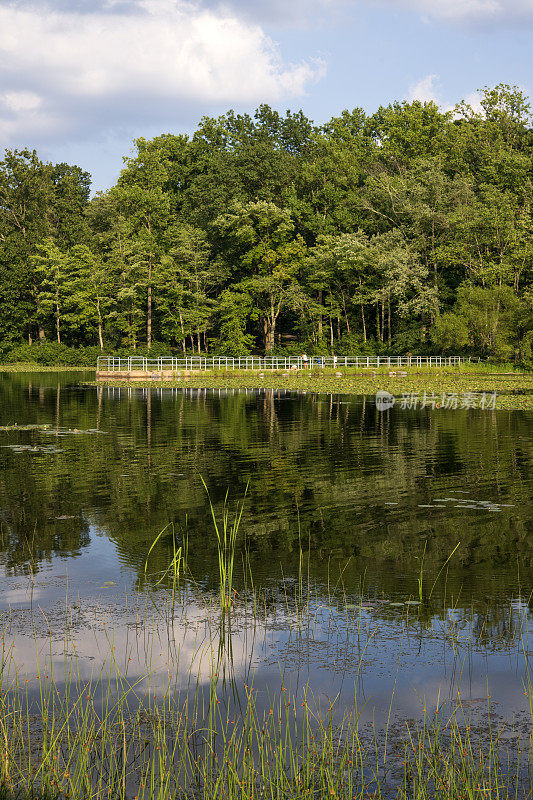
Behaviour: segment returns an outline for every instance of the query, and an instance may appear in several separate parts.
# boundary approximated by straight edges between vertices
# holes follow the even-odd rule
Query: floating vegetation
[[[488,374],[470,374],[466,371],[428,370],[413,370],[404,376],[390,377],[382,373],[370,374],[348,369],[337,373],[317,374],[311,371],[290,373],[270,371],[261,379],[252,371],[231,371],[223,373],[209,371],[194,373],[188,379],[188,385],[193,389],[217,389],[228,391],[242,388],[256,390],[268,388],[278,391],[288,390],[301,394],[305,392],[360,395],[367,395],[373,403],[377,391],[386,390],[398,399],[394,413],[420,413],[420,408],[412,410],[401,409],[401,399],[407,395],[416,395],[422,398],[425,393],[439,397],[443,394],[476,395],[497,393],[496,410],[531,410],[533,406],[533,393],[531,386],[525,394],[522,389],[524,377],[519,375],[505,377]],[[146,382],[105,381],[109,387],[146,387]],[[460,415],[469,414],[473,410],[477,413],[492,413],[487,410],[459,408],[454,413]],[[158,381],[158,387],[179,387],[179,382],[175,381]],[[512,392],[513,384],[517,384],[521,394]],[[525,380],[530,382],[533,378],[532,372]]]
[[[46,446],[16,444],[12,445],[4,445],[0,447],[12,450],[13,452],[22,453],[20,452],[39,453],[54,454],[62,452],[62,450],[52,445]]]
[[[54,429],[47,427],[42,429],[42,432],[60,436],[73,435],[83,435],[102,434],[107,432],[96,429],[72,429],[59,427],[53,428]]]
[[[48,430],[52,428],[52,424],[20,424],[14,423],[10,425],[0,426],[0,432],[25,431],[32,431],[37,430],[44,431]]]
[[[74,429],[46,424],[20,424],[15,423],[8,425],[0,426],[0,432],[13,432],[36,431],[56,435],[91,434],[100,434],[106,432],[94,428],[86,429]]]

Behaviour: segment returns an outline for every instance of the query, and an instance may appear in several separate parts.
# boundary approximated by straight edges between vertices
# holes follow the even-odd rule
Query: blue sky
[[[164,131],[191,132],[201,115],[217,115],[230,108],[248,112],[264,101],[281,110],[302,108],[317,123],[359,105],[370,112],[395,100],[432,99],[447,109],[466,97],[475,106],[478,88],[502,82],[519,85],[529,95],[533,90],[533,0],[229,0],[223,4],[209,0],[0,0],[0,147],[36,147],[43,158],[76,163],[91,172],[95,191],[112,185],[135,136],[152,136]]]

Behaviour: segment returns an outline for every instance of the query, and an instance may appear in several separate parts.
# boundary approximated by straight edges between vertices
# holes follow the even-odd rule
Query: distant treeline
[[[443,112],[433,103],[396,103],[368,116],[357,107],[317,127],[300,112],[281,115],[263,104],[253,116],[228,113],[219,118],[203,118],[193,136],[165,134],[151,140],[137,139],[115,187],[90,199],[90,175],[75,165],[43,163],[34,150],[7,150],[0,166],[0,341],[3,352],[29,352],[27,344],[94,348],[232,354],[302,348],[311,353],[462,353],[533,364],[533,225],[532,218],[533,140],[529,103],[518,88],[500,85],[481,94],[481,111],[462,103],[452,112]]]

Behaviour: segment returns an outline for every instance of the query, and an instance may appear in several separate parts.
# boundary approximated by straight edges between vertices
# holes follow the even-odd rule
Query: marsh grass
[[[170,529],[171,533],[173,551],[171,559],[167,569],[163,571],[156,583],[156,586],[161,585],[169,575],[171,576],[172,596],[172,606],[174,607],[176,596],[176,592],[179,587],[179,582],[182,569],[186,569],[186,558],[188,550],[188,536],[186,540],[187,543],[185,547],[177,547],[174,525],[171,523],[162,530],[154,540],[147,554],[144,566],[144,576],[147,574],[150,556],[166,532]]]
[[[327,582],[326,593],[311,584],[302,546],[299,555],[299,569],[293,592],[286,588],[278,598],[291,645],[300,653],[324,635],[343,656],[344,679],[353,682],[353,700],[349,704],[315,691],[309,681],[295,690],[290,681],[291,668],[281,670],[278,684],[258,690],[251,666],[244,673],[233,663],[232,628],[251,618],[253,626],[268,628],[267,598],[249,577],[248,588],[238,598],[232,597],[233,564],[242,505],[231,515],[226,500],[223,519],[216,533],[220,551],[220,595],[203,609],[208,639],[199,636],[195,653],[182,653],[171,638],[177,610],[188,625],[191,604],[180,549],[174,542],[168,569],[157,578],[158,595],[152,605],[168,634],[167,650],[171,657],[163,687],[152,640],[144,641],[145,664],[139,672],[131,671],[127,652],[117,652],[112,633],[107,636],[108,651],[100,670],[86,679],[81,658],[66,654],[61,674],[55,671],[53,634],[45,648],[35,631],[37,659],[36,683],[29,685],[20,666],[12,660],[13,646],[4,630],[0,664],[0,800],[23,798],[98,800],[175,800],[390,800],[475,800],[523,798],[531,796],[531,729],[507,740],[505,720],[495,717],[488,692],[482,714],[462,699],[460,681],[452,694],[431,704],[419,696],[421,715],[414,720],[392,721],[395,681],[385,726],[362,722],[371,700],[360,690],[367,653],[381,630],[379,616],[368,614],[370,600],[362,580],[358,600],[352,603],[343,586],[343,571]],[[397,617],[402,631],[398,654],[398,676],[404,640],[423,638],[435,611],[422,591],[419,605],[405,605],[401,613],[384,605],[382,614]],[[460,674],[475,640],[458,640],[465,623],[460,619],[438,635],[453,655],[452,673]],[[513,649],[521,648],[525,665],[524,692],[533,714],[533,692],[527,664],[528,642],[520,625],[513,630]],[[145,574],[154,549],[165,539],[163,530],[147,554]],[[147,617],[142,629],[155,639],[154,623]],[[186,657],[190,662],[178,682],[179,663]],[[69,628],[64,641],[74,646],[75,630]]]
[[[526,797],[530,792],[530,741],[505,745],[503,723],[491,723],[491,700],[486,698],[486,725],[474,725],[471,708],[458,695],[423,711],[423,717],[378,731],[361,725],[362,712],[369,700],[360,699],[356,688],[351,705],[342,708],[336,698],[315,697],[309,684],[297,693],[291,691],[281,675],[281,686],[273,695],[259,701],[252,674],[239,683],[239,704],[233,699],[228,679],[221,675],[220,660],[212,659],[206,681],[200,681],[192,668],[184,689],[171,684],[158,696],[154,665],[148,663],[143,674],[131,678],[110,645],[108,668],[91,680],[82,679],[79,661],[74,657],[65,665],[65,673],[57,677],[49,663],[42,663],[36,692],[31,692],[10,663],[9,648],[4,652],[1,673],[0,718],[0,797],[88,798],[162,798],[196,798],[200,800],[295,800],[338,798],[344,800],[380,798],[459,800]],[[351,614],[352,635],[360,634],[362,606]],[[531,686],[526,682],[524,689],[531,703]]]
[[[229,488],[226,492],[223,506],[221,524],[217,519],[214,507],[210,497],[208,488],[202,476],[201,480],[207,494],[211,515],[216,536],[219,574],[219,590],[220,606],[223,611],[230,612],[234,599],[233,575],[237,540],[249,484],[247,484],[242,502],[236,508],[232,519],[230,518],[229,497]]]

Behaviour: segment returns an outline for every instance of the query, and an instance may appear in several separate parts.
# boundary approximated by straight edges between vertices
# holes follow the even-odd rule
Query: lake
[[[208,681],[215,663],[239,684],[253,679],[259,705],[266,706],[283,685],[298,697],[311,689],[317,704],[335,699],[340,708],[349,707],[358,692],[363,722],[379,726],[423,715],[426,709],[458,694],[482,715],[495,714],[523,727],[528,724],[527,672],[533,577],[533,430],[531,413],[469,409],[377,410],[374,398],[267,391],[107,388],[90,385],[93,374],[16,374],[0,377],[0,616],[13,671],[36,691],[38,670],[46,662],[60,684],[73,654],[81,675],[88,679],[105,669],[111,647],[130,677],[151,693]],[[217,542],[209,504],[220,521],[226,494],[230,515],[243,502],[236,552],[232,614],[217,612],[219,577]],[[188,566],[176,587],[166,569],[179,546]],[[495,706],[487,711],[487,691]]]

